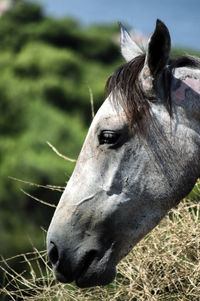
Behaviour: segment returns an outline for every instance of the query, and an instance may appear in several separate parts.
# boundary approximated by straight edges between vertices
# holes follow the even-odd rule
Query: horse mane
[[[139,80],[139,75],[144,66],[145,58],[145,54],[141,54],[129,62],[121,66],[114,71],[108,79],[106,83],[105,90],[106,98],[111,92],[113,97],[111,98],[116,108],[120,104],[123,108],[127,117],[128,122],[130,127],[136,126],[136,127],[140,132],[144,132],[145,128],[144,126],[147,120],[152,120],[152,115],[151,117],[150,110],[149,97],[146,95],[144,90],[143,90]],[[183,67],[200,68],[200,60],[196,58],[189,56],[179,56],[170,59],[167,67],[163,73],[163,88],[165,100],[166,105],[170,115],[172,114],[171,109],[171,95],[170,91],[171,83],[173,75],[173,70],[176,68]],[[157,91],[154,92],[157,94]]]

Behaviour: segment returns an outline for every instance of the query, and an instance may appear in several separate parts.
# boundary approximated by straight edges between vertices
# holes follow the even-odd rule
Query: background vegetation
[[[27,194],[33,195],[37,198],[56,205],[63,189],[75,165],[60,158],[47,145],[46,140],[51,143],[64,155],[77,158],[91,119],[90,98],[88,86],[93,90],[96,111],[104,98],[104,88],[105,82],[109,75],[118,65],[122,63],[119,48],[115,41],[118,30],[116,25],[83,27],[76,20],[69,18],[57,19],[45,16],[41,7],[33,2],[20,0],[14,2],[13,8],[0,17],[0,193],[0,253],[5,259],[21,253],[32,252],[33,246],[42,251],[45,247],[45,230],[48,226],[54,209],[46,206],[30,198]],[[45,295],[52,285],[60,289],[60,285],[55,284],[47,266],[46,271],[49,277],[41,276],[37,282],[34,277],[41,269],[37,267],[34,271],[36,264],[35,260],[30,272],[32,279],[30,290],[35,297],[37,284],[46,286]],[[116,284],[101,292],[97,300],[112,300],[137,300],[132,296],[128,299],[126,291],[124,297],[118,290],[118,298],[112,291],[116,289]],[[51,190],[10,179],[9,176],[34,183],[38,183],[47,188],[51,185],[60,185],[59,189]],[[78,299],[73,299],[66,290],[66,294],[59,297],[53,294],[50,300],[85,300],[81,291]],[[22,268],[21,260],[17,256],[12,262],[12,268],[20,272]],[[121,271],[117,280],[132,287],[130,280]],[[0,282],[8,288],[7,284],[11,279],[0,273]],[[134,279],[137,268],[134,264],[129,270]],[[35,250],[35,255],[42,262],[42,254]],[[138,281],[138,286],[142,292],[144,286]],[[40,294],[38,300],[46,300],[44,296]],[[19,277],[12,271],[16,282]],[[46,266],[42,266],[42,274]],[[197,247],[192,245],[193,250]],[[24,282],[22,286],[26,289]],[[25,258],[26,263],[30,262]]]

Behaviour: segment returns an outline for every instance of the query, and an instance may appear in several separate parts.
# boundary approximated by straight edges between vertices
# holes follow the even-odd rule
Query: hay
[[[130,254],[119,264],[117,278],[113,283],[107,286],[88,289],[79,289],[74,284],[67,285],[61,284],[55,281],[52,271],[47,263],[46,252],[34,249],[33,253],[25,254],[9,259],[0,261],[0,269],[4,271],[5,278],[4,285],[0,290],[0,294],[5,297],[5,300],[18,300],[73,301],[103,301],[138,301],[149,300],[153,301],[162,300],[185,300],[200,300],[200,226],[199,222],[200,216],[200,204],[184,199],[178,207],[179,208],[172,209],[159,225],[136,246]],[[26,271],[18,273],[12,269],[12,260],[16,260],[25,262],[27,267]]]

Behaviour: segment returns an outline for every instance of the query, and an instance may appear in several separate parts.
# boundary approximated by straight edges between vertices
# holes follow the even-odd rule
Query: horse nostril
[[[91,250],[87,252],[80,263],[79,272],[80,273],[82,274],[83,273],[86,271],[94,260],[97,255],[97,251],[95,250]]]
[[[58,262],[59,258],[58,250],[55,244],[56,243],[51,242],[50,249],[49,247],[48,255],[50,262],[54,265]]]

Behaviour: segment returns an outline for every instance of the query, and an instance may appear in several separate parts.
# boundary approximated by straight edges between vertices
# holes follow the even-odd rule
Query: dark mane
[[[141,119],[149,113],[149,104],[139,83],[139,79],[138,77],[144,65],[145,58],[145,54],[137,57],[131,61],[121,66],[108,78],[105,89],[106,97],[112,92],[116,97],[111,97],[115,103],[116,107],[120,104],[123,108],[126,114],[129,123],[131,127],[135,124],[139,127],[141,126]]]
[[[105,88],[105,93],[107,97],[111,92],[114,93],[114,97],[112,97],[114,104],[116,107],[120,104],[123,108],[126,114],[130,127],[135,126],[142,132],[146,120],[152,119],[149,109],[149,100],[147,94],[146,96],[141,86],[139,80],[139,75],[144,65],[145,58],[145,54],[141,54],[143,55],[138,56],[129,62],[121,66],[115,71],[111,75],[108,79]],[[178,57],[170,59],[168,67],[163,74],[163,88],[166,105],[170,114],[171,114],[171,103],[170,90],[173,71],[175,68],[184,67],[200,68],[200,61],[196,58],[188,56],[178,56]]]

